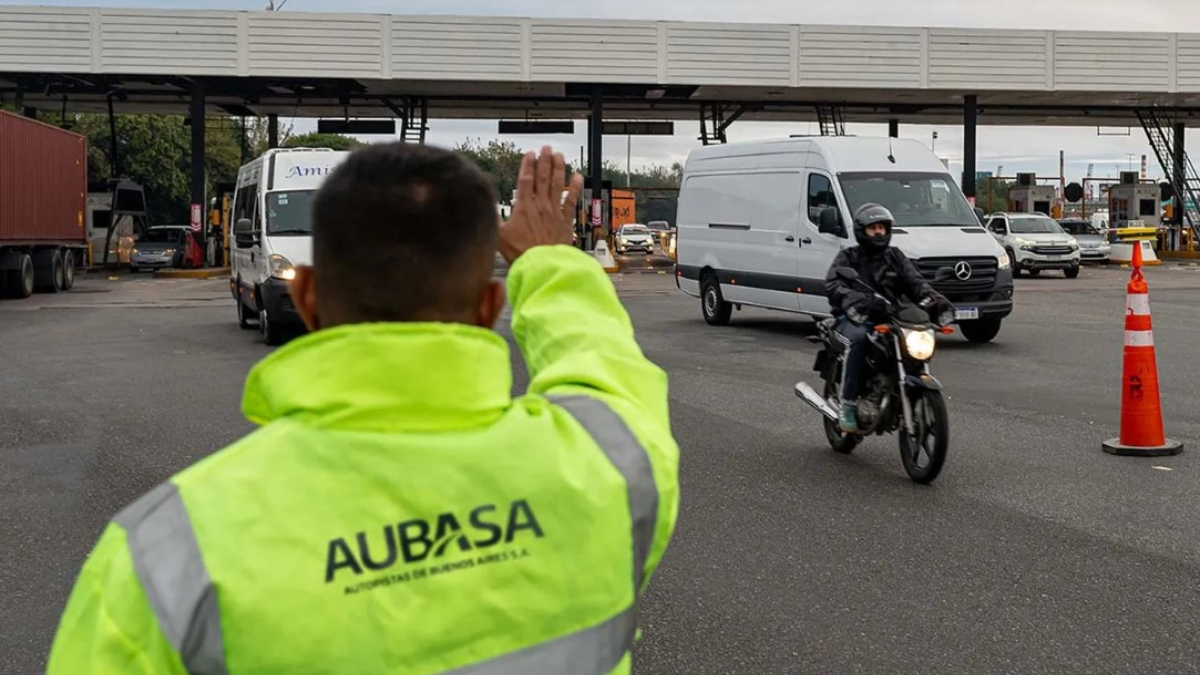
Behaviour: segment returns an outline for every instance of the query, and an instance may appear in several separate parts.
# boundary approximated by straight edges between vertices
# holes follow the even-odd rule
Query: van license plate
[[[957,308],[955,312],[955,320],[975,320],[979,318],[979,310],[976,308]]]

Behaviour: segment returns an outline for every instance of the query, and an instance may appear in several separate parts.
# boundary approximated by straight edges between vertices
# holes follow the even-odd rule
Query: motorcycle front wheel
[[[914,429],[915,433],[911,437],[902,426],[899,433],[899,442],[901,457],[905,470],[913,481],[920,484],[928,484],[935,480],[941,471],[947,454],[949,442],[949,422],[948,411],[942,394],[938,391],[922,391],[912,399]]]

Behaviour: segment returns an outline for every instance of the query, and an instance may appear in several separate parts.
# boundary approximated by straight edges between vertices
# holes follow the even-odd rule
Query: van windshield
[[[838,175],[851,215],[865,203],[879,203],[892,212],[897,226],[980,226],[974,212],[948,174],[903,172],[845,172]]]
[[[269,192],[266,201],[266,231],[268,235],[283,236],[311,236],[312,229],[311,208],[315,192],[311,190]]]

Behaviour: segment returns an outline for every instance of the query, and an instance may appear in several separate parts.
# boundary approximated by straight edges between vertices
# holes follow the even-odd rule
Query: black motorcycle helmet
[[[860,207],[855,213],[853,219],[853,229],[855,238],[861,248],[868,253],[882,253],[890,244],[894,219],[892,213],[880,204],[868,203]],[[874,224],[883,224],[887,230],[882,237],[871,238],[866,236],[866,228]]]

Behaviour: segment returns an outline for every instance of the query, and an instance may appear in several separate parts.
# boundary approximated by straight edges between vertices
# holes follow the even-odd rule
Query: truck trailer
[[[84,136],[22,116],[0,111],[0,297],[25,298],[35,292],[60,292],[73,288],[76,268],[86,264],[87,238],[85,223],[87,185],[87,144]]]

